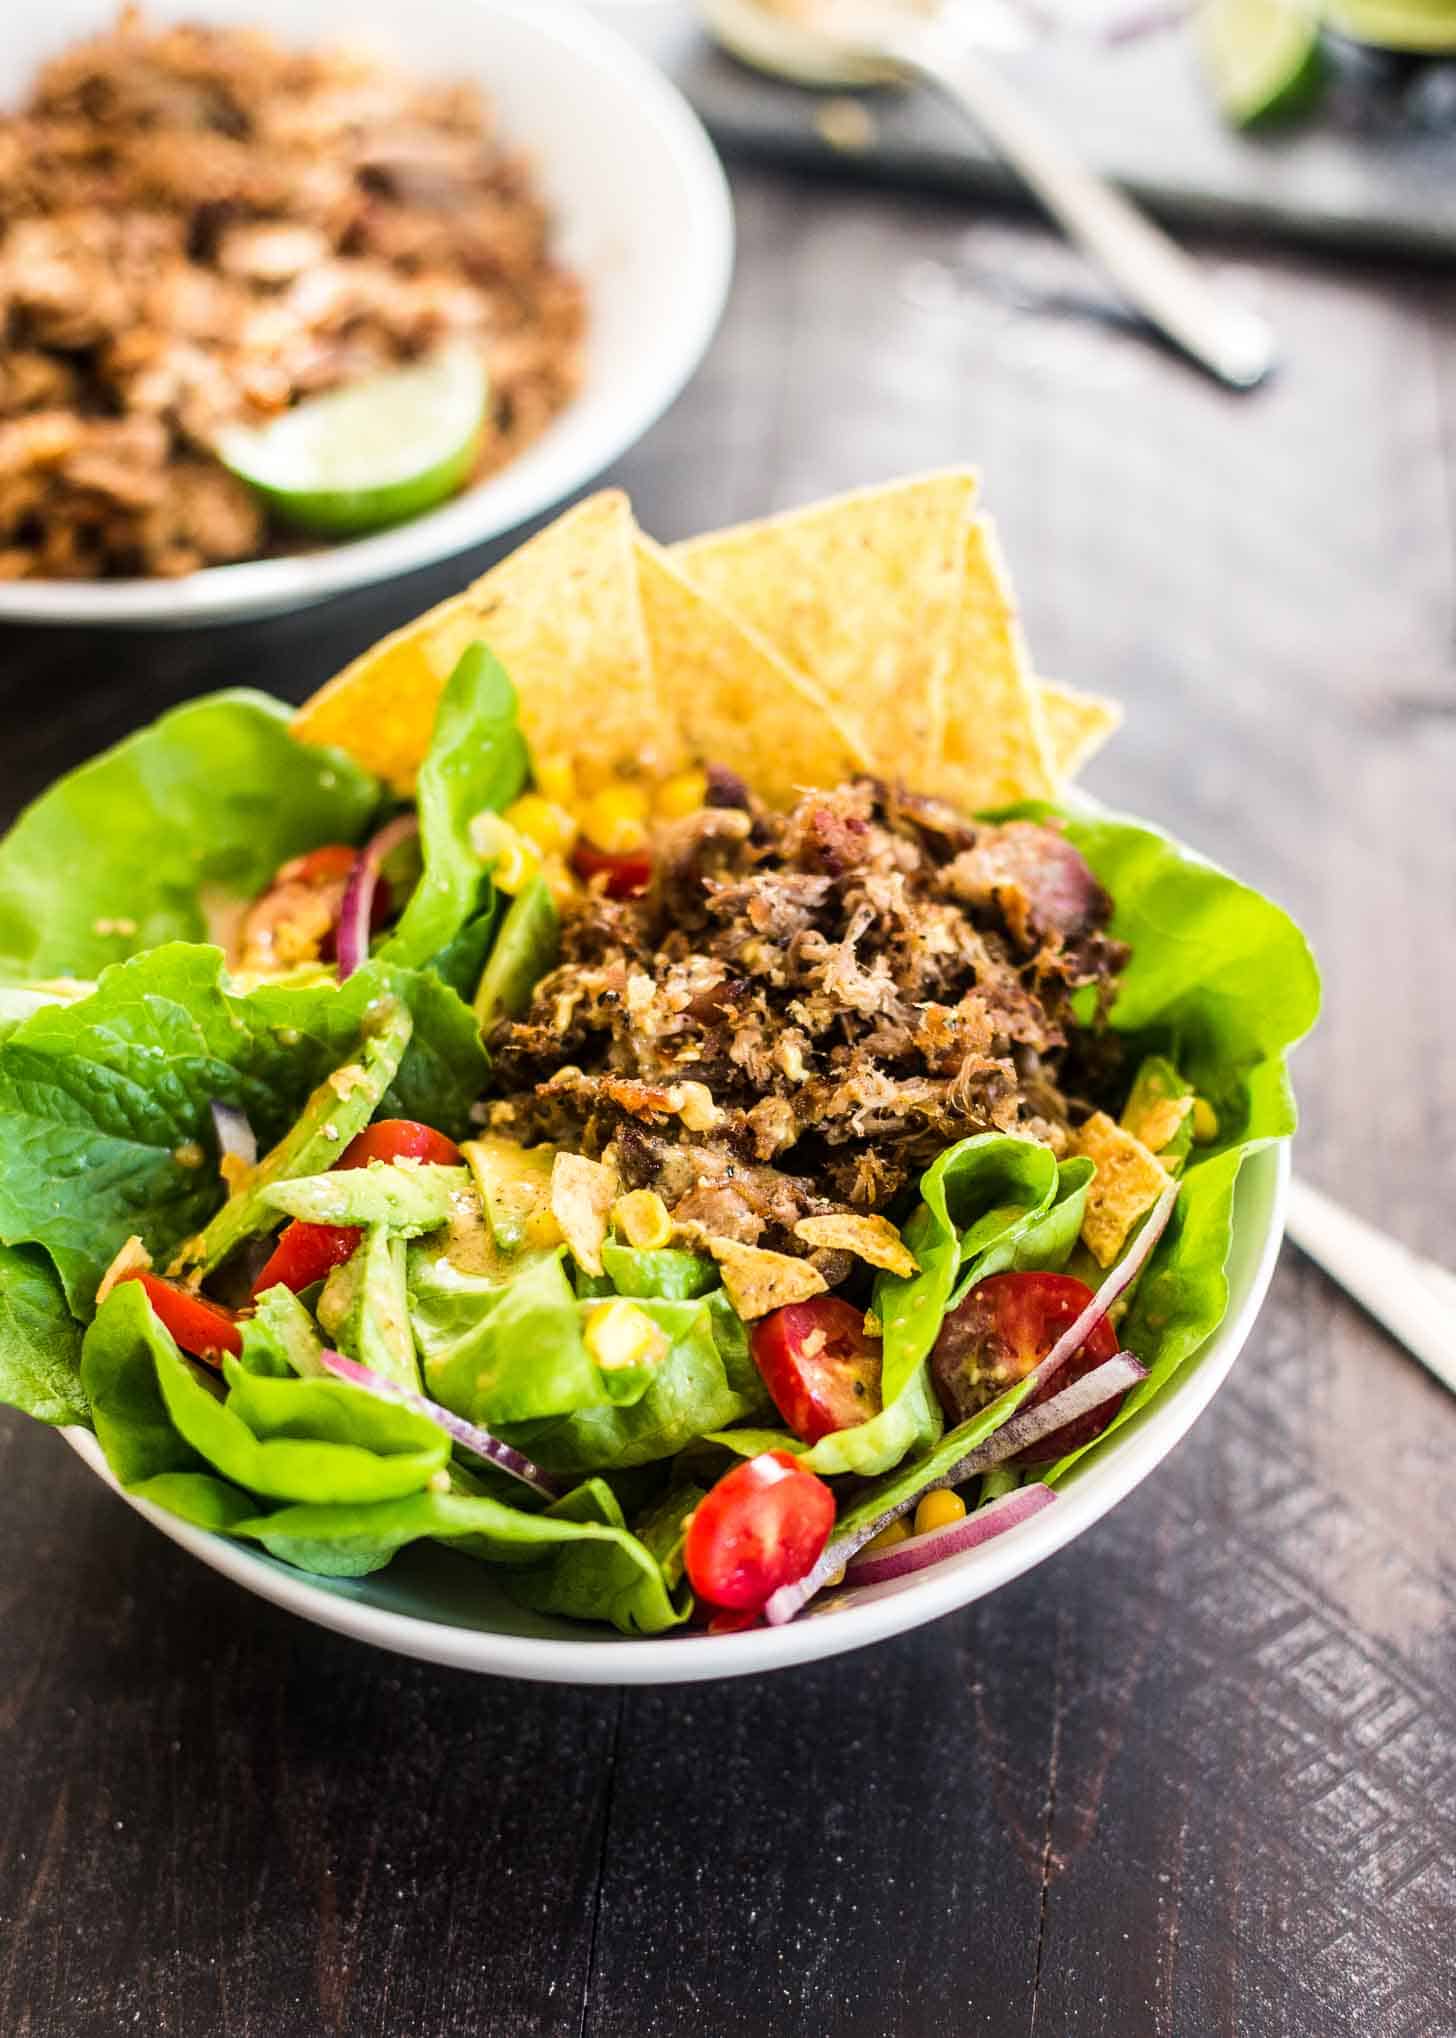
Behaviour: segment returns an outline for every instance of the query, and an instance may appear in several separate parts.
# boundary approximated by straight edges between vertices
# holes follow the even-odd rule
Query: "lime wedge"
[[[1379,47],[1429,54],[1448,54],[1456,49],[1456,6],[1449,0],[1331,0],[1327,14],[1331,28],[1357,41]]]
[[[478,451],[487,403],[487,377],[479,349],[462,341],[420,361],[301,402],[261,428],[230,427],[218,439],[218,455],[233,472],[256,489],[280,519],[330,536],[359,533],[404,520],[438,504],[458,489],[470,473]]]
[[[1201,59],[1222,113],[1233,124],[1241,128],[1281,119],[1303,108],[1316,96],[1323,74],[1319,8],[1305,0],[1204,0],[1194,24]]]

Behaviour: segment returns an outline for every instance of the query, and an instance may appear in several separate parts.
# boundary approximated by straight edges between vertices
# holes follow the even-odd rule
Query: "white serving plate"
[[[429,565],[517,527],[582,487],[639,438],[670,404],[700,361],[718,321],[732,274],[733,223],[726,182],[707,136],[677,91],[614,32],[557,0],[294,0],[147,0],[147,18],[261,26],[294,43],[366,38],[421,75],[476,77],[498,107],[505,135],[534,154],[540,182],[558,216],[561,257],[583,277],[590,297],[591,330],[583,392],[515,463],[445,506],[391,530],[311,554],[210,568],[179,580],[0,583],[0,622],[128,626],[215,623],[289,610]],[[41,61],[115,20],[115,0],[4,0],[0,38],[0,107],[20,103]]]
[[[492,1583],[488,1568],[442,1548],[416,1547],[367,1580],[341,1581],[310,1577],[248,1547],[190,1526],[162,1510],[123,1494],[129,1504],[202,1562],[257,1595],[327,1628],[411,1657],[487,1674],[566,1684],[653,1685],[752,1674],[825,1658],[916,1627],[978,1599],[1038,1565],[1086,1531],[1145,1479],[1183,1437],[1223,1383],[1248,1338],[1270,1282],[1283,1235],[1290,1165],[1287,1143],[1255,1153],[1244,1165],[1237,1188],[1226,1319],[1162,1395],[1074,1468],[1054,1505],[987,1544],[894,1583],[833,1596],[838,1605],[783,1627],[719,1636],[684,1631],[660,1638],[631,1640],[608,1629],[532,1614],[517,1607]],[[115,1487],[93,1434],[75,1427],[62,1434],[99,1477]]]

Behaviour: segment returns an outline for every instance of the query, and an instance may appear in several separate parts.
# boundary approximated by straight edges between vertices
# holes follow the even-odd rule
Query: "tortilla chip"
[[[1149,1210],[1173,1179],[1147,1147],[1103,1112],[1097,1112],[1084,1123],[1073,1138],[1072,1151],[1093,1159],[1096,1171],[1089,1187],[1081,1238],[1102,1267],[1110,1267],[1119,1256],[1134,1225]]]
[[[827,1284],[818,1269],[808,1260],[763,1249],[719,1236],[707,1236],[704,1242],[721,1269],[723,1287],[739,1317],[749,1322],[781,1306],[804,1301],[826,1290]]]
[[[791,805],[804,788],[832,786],[869,768],[869,761],[819,689],[743,623],[683,573],[661,547],[640,537],[637,544],[639,586],[655,684],[669,714],[676,719],[688,748],[699,757],[738,772],[769,805]]]
[[[641,761],[670,768],[682,753],[676,728],[664,715],[652,677],[638,591],[631,508],[621,491],[604,491],[577,505],[465,590],[364,653],[310,700],[294,718],[293,731],[301,740],[339,745],[401,792],[408,792],[429,743],[439,694],[461,653],[473,642],[485,641],[510,674],[520,698],[521,722],[534,755],[564,753],[607,772]]]
[[[1194,1100],[1191,1095],[1160,1098],[1150,1104],[1137,1120],[1126,1128],[1153,1154],[1160,1155],[1178,1134],[1184,1121],[1192,1112]]]
[[[607,1234],[611,1209],[621,1187],[615,1170],[581,1155],[557,1152],[553,1160],[550,1185],[550,1209],[572,1254],[584,1271],[597,1277],[603,1273],[602,1250]]]
[[[794,1226],[795,1235],[813,1247],[847,1251],[876,1267],[902,1277],[909,1277],[919,1271],[918,1263],[893,1224],[881,1216],[840,1212],[802,1218]]]
[[[953,653],[946,682],[938,749],[929,767],[925,787],[971,812],[1025,800],[1055,797],[1059,785],[1039,691],[1021,633],[1011,589],[991,520],[982,514],[971,522],[964,547],[964,578]]]
[[[881,773],[920,787],[938,740],[943,682],[950,659],[963,578],[965,529],[977,486],[973,472],[959,469],[865,490],[674,546],[672,553],[680,568],[813,682],[837,712],[856,745]]]
[[[1075,778],[1123,722],[1122,707],[1109,699],[1043,680],[1038,685],[1043,720],[1056,774],[1064,786]]]

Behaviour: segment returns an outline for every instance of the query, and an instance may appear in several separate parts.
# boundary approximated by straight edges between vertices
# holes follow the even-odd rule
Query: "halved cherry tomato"
[[[652,878],[652,858],[647,848],[614,853],[599,849],[583,838],[579,838],[572,852],[571,862],[578,875],[589,883],[595,877],[605,876],[605,896],[618,899],[638,895],[646,890]]]
[[[463,1157],[458,1145],[422,1122],[405,1119],[387,1119],[370,1124],[349,1143],[335,1166],[341,1168],[362,1167],[375,1160],[386,1161],[408,1158],[432,1164],[451,1166],[462,1164]]]
[[[360,1227],[309,1223],[296,1219],[282,1231],[274,1250],[252,1284],[255,1296],[280,1283],[299,1293],[353,1256],[362,1235]],[[392,1118],[369,1125],[351,1141],[335,1164],[340,1170],[362,1167],[374,1160],[389,1161],[407,1157],[440,1165],[459,1165],[463,1157],[454,1142],[419,1121]]]
[[[800,1439],[811,1445],[830,1433],[858,1425],[881,1411],[881,1351],[864,1333],[863,1311],[839,1297],[822,1296],[772,1311],[753,1325],[750,1341],[753,1360],[781,1416]]]
[[[949,1422],[962,1422],[1032,1370],[1091,1300],[1094,1292],[1078,1279],[1057,1272],[994,1274],[976,1285],[945,1319],[931,1356],[932,1378]],[[1028,1406],[1044,1401],[1118,1353],[1119,1343],[1114,1327],[1105,1317],[1093,1330],[1073,1358],[1036,1392]],[[1105,1404],[1023,1451],[1017,1462],[1048,1462],[1093,1440],[1108,1425],[1121,1400]]]
[[[239,1355],[242,1348],[242,1330],[230,1311],[195,1292],[152,1273],[140,1270],[123,1278],[140,1281],[159,1320],[182,1350],[218,1369],[222,1354]]]
[[[787,1452],[776,1449],[745,1460],[720,1479],[695,1510],[684,1544],[685,1569],[695,1592],[715,1607],[742,1610],[762,1608],[777,1589],[802,1577],[822,1554],[835,1520],[835,1500],[828,1486]]]

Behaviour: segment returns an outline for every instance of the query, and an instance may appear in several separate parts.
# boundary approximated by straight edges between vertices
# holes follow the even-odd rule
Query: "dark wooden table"
[[[1232,1381],[1178,1452],[1114,1515],[1051,1563],[979,1606],[869,1653],[755,1682],[621,1694],[494,1683],[369,1653],[251,1600],[166,1543],[99,1486],[57,1439],[12,1417],[0,1424],[0,1711],[9,1735],[0,1801],[0,2033],[6,2038],[699,2038],[926,2038],[940,2032],[1010,2038],[1451,2038],[1456,2031],[1456,1632],[1451,1501],[1456,1405],[1291,1250]],[[1298,1067],[1306,1115],[1299,1166],[1421,1249],[1452,1258],[1456,990],[1452,517],[1456,493],[1456,281],[1243,251],[1208,251],[1275,320],[1289,351],[1284,376],[1252,399],[1227,397],[1104,316],[1076,260],[1038,231],[942,203],[753,176],[737,179],[743,253],[731,314],[697,383],[619,471],[647,524],[665,537],[949,458],[979,461],[1008,544],[1042,670],[1123,696],[1130,726],[1091,776],[1098,793],[1168,824],[1291,905],[1312,931],[1327,974],[1328,1016]],[[241,630],[147,637],[12,632],[0,647],[3,807],[174,699],[240,679],[300,697],[354,651],[460,582],[469,560],[325,610]]]

